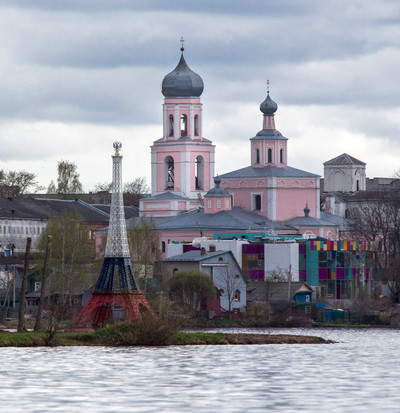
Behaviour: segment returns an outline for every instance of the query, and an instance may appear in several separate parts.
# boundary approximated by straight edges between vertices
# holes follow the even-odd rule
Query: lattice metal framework
[[[143,311],[149,311],[156,319],[156,316],[141,291],[133,270],[130,255],[125,222],[122,188],[122,156],[118,153],[122,146],[120,142],[113,143],[116,154],[112,156],[113,164],[112,198],[109,229],[103,265],[95,288],[90,298],[76,319],[72,328],[85,328],[91,320],[94,327],[103,327],[109,320],[113,306],[120,306],[124,311],[126,321],[141,320]]]

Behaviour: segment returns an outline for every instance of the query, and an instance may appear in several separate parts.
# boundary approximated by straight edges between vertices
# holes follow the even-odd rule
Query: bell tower
[[[159,194],[165,191],[170,191],[177,195],[189,198],[198,198],[199,193],[203,196],[213,186],[214,166],[214,146],[212,142],[202,137],[202,104],[200,98],[204,88],[204,84],[202,78],[188,67],[184,57],[183,38],[182,43],[180,60],[175,69],[164,77],[162,84],[162,92],[164,96],[163,111],[163,137],[155,142],[151,148],[152,176],[152,195]]]

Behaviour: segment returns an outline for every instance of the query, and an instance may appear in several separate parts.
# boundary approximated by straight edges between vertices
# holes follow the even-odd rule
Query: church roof
[[[220,182],[222,181],[218,178],[220,177],[216,177],[215,179],[214,177],[215,187],[210,189],[205,195],[205,197],[232,197],[232,195],[225,189],[220,187]]]
[[[184,197],[181,196],[169,191],[165,191],[165,192],[144,198],[142,199],[146,201],[167,200],[188,200],[188,198]]]
[[[188,67],[183,55],[183,46],[181,49],[182,52],[180,60],[175,69],[164,77],[162,84],[162,93],[166,98],[185,97],[200,97],[204,88],[204,84],[202,78]]]
[[[276,177],[280,177],[284,178],[295,177],[301,178],[306,177],[314,178],[315,177],[319,177],[319,175],[308,172],[298,169],[290,167],[280,168],[271,165],[260,168],[255,168],[250,166],[220,175],[218,176],[222,179],[229,178],[253,178]]]
[[[277,140],[288,140],[288,138],[284,137],[278,130],[274,129],[262,129],[264,130],[259,131],[256,136],[250,139],[251,140],[272,140],[276,141]]]
[[[320,219],[309,216],[299,216],[301,217],[296,217],[286,221],[284,222],[288,225],[290,225],[296,227],[302,227],[307,226],[318,227],[325,226],[323,227],[330,226],[337,226],[337,224],[330,221],[324,219]]]
[[[245,210],[241,207],[233,207],[232,210],[226,210],[213,214],[205,214],[203,209],[201,208],[174,216],[164,217],[153,217],[149,218],[154,224],[157,230],[165,231],[194,230],[198,231],[202,230],[215,231],[221,231],[228,230],[240,232],[250,230],[263,232],[267,229],[293,231],[293,228],[281,223],[272,221],[262,216],[250,211]],[[132,218],[129,222],[134,222],[139,218]]]
[[[343,153],[337,157],[327,161],[322,164],[325,165],[344,166],[347,165],[365,165],[367,164],[345,153]]]

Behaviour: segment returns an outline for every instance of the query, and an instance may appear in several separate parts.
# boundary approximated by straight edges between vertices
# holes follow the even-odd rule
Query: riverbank
[[[180,345],[249,345],[272,344],[329,344],[334,342],[315,336],[292,335],[286,334],[236,334],[214,333],[195,332],[191,333],[181,332],[175,333],[161,342],[154,340],[139,340],[129,332],[121,333],[112,327],[99,330],[92,333],[59,333],[51,337],[45,332],[14,332],[0,331],[0,347],[29,347],[52,346],[112,346],[116,347],[123,346],[157,346]]]

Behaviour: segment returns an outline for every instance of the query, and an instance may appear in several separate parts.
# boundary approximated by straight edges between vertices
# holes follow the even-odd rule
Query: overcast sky
[[[96,183],[111,181],[112,142],[122,140],[124,160],[123,179],[128,182],[138,176],[146,176],[150,182],[150,144],[162,136],[162,96],[160,88],[163,77],[176,67],[180,56],[180,37],[185,39],[185,58],[192,70],[202,76],[205,86],[202,96],[204,136],[216,144],[216,173],[223,173],[250,165],[250,140],[262,127],[262,116],[258,106],[266,98],[266,80],[270,79],[270,95],[280,106],[275,117],[277,129],[288,138],[288,165],[322,175],[324,162],[345,152],[367,163],[367,176],[391,176],[400,166],[400,2],[396,0],[245,0],[178,1],[174,0],[0,0],[0,169],[34,171],[44,187],[57,178],[56,164],[61,159],[76,162],[85,191],[93,189]]]

